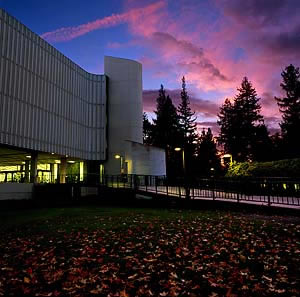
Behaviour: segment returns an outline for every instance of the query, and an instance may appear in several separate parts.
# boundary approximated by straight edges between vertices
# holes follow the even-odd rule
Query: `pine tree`
[[[286,93],[285,97],[281,98],[275,97],[281,113],[282,113],[282,122],[280,123],[281,131],[285,148],[285,156],[290,158],[295,157],[300,157],[300,143],[299,139],[300,119],[300,77],[299,68],[294,66],[291,64],[285,68],[285,69],[281,74],[283,81],[280,85],[285,92]]]
[[[281,134],[278,132],[271,136],[270,135],[272,151],[271,160],[281,160],[285,158],[285,144]]]
[[[237,89],[238,93],[235,97],[232,104],[228,98],[220,109],[218,124],[220,125],[220,131],[219,142],[223,144],[226,152],[232,154],[234,160],[239,161],[256,160],[254,145],[258,140],[258,126],[263,124],[263,118],[260,112],[261,108],[256,91],[246,77],[242,81],[241,87]]]
[[[229,152],[233,155],[236,156],[238,153],[238,140],[237,140],[235,135],[233,135],[237,122],[237,118],[234,106],[231,102],[230,99],[226,98],[224,104],[221,106],[220,111],[218,115],[219,119],[217,122],[219,124],[220,128],[220,133],[218,139],[219,143],[223,144],[225,152]]]
[[[179,119],[180,126],[183,133],[183,140],[185,145],[191,144],[196,139],[197,133],[195,112],[192,111],[190,107],[190,102],[186,87],[185,77],[183,75],[182,82],[181,101],[178,107],[178,111]]]
[[[196,121],[195,112],[192,111],[190,107],[190,102],[186,87],[185,77],[183,76],[182,80],[181,101],[178,107],[177,112],[178,110],[180,128],[182,135],[182,145],[185,152],[186,166],[186,171],[187,175],[190,175],[192,170],[192,166],[194,158],[196,151],[197,129],[197,124],[194,122]]]
[[[173,148],[180,146],[180,141],[181,137],[179,123],[179,118],[176,111],[176,107],[174,106],[170,97],[166,93],[162,84],[159,91],[159,95],[157,99],[157,110],[155,111],[156,117],[153,121],[152,144],[158,147],[165,149],[166,153],[166,164],[167,176],[170,178],[174,178],[178,176],[179,168],[177,160],[178,156],[177,155]]]
[[[256,161],[269,161],[274,160],[274,151],[271,137],[269,136],[269,132],[265,124],[261,123],[255,127],[254,133],[255,132],[253,140],[251,144],[251,148],[253,159]]]
[[[210,128],[209,127],[206,133],[204,129],[203,130],[199,138],[197,148],[197,174],[200,175],[205,176],[209,176],[214,175],[220,173],[221,169],[221,166],[220,159],[217,153],[218,153],[217,146]]]
[[[157,118],[152,121],[154,122],[153,131],[153,143],[154,145],[165,149],[169,146],[175,146],[178,144],[179,126],[179,120],[178,116],[176,112],[176,108],[173,103],[170,97],[166,93],[162,84],[159,91],[159,95],[157,99],[157,109],[155,112]]]

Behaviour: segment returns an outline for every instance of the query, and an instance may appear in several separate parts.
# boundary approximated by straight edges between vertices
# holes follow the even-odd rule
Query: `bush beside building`
[[[267,162],[244,162],[238,163],[234,162],[229,168],[226,177],[300,177],[300,158],[296,159],[289,159]]]

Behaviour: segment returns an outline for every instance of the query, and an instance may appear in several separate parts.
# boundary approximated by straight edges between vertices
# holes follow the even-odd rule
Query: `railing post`
[[[157,187],[158,179],[159,178],[155,177],[155,189],[157,195]]]
[[[189,184],[186,176],[185,179],[184,183],[185,189],[185,197],[187,200],[191,198],[190,195],[190,189]]]
[[[137,175],[134,175],[134,190],[137,191],[139,186],[138,183],[139,182],[138,177]]]
[[[271,182],[272,181],[268,181],[267,185],[268,193],[267,192],[268,198],[267,196],[268,200],[267,204],[270,208],[271,204],[271,200],[270,197],[271,193],[270,195],[272,187]]]
[[[146,175],[145,177],[145,181],[146,193],[148,189],[148,175]]]
[[[166,192],[168,198],[168,180],[166,178]]]

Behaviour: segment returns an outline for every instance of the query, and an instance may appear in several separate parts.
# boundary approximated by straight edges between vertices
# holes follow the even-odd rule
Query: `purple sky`
[[[234,96],[243,76],[247,76],[253,84],[261,98],[262,110],[269,128],[277,128],[280,117],[274,96],[280,96],[281,71],[291,63],[300,67],[300,0],[294,0],[131,0],[90,1],[74,0],[47,1],[27,0],[0,0],[0,6],[48,41],[67,56],[88,71],[95,73],[103,73],[103,54],[139,60],[143,64],[144,110],[151,113],[155,107],[155,101],[160,84],[164,84],[175,103],[178,103],[181,84],[181,77],[185,75],[193,109],[196,111],[199,123],[206,127],[211,126],[215,129],[218,110],[225,98]]]

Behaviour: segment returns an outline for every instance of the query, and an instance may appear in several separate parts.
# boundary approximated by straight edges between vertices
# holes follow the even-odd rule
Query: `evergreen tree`
[[[143,116],[143,143],[146,144],[152,144],[153,125],[148,119],[147,115],[144,111]]]
[[[182,82],[181,101],[178,107],[178,111],[179,119],[180,126],[183,133],[184,143],[185,145],[193,143],[193,142],[197,137],[197,130],[195,120],[196,122],[195,112],[192,111],[190,107],[190,102],[186,87],[185,77],[183,75]]]
[[[263,124],[263,118],[260,112],[261,108],[256,91],[246,77],[244,77],[240,88],[237,89],[238,93],[235,97],[232,104],[229,99],[226,99],[220,110],[218,123],[220,126],[220,131],[219,142],[223,144],[226,152],[232,154],[234,160],[238,161],[257,160],[256,150],[254,149],[255,145],[259,140],[259,126]]]
[[[299,139],[300,119],[300,77],[299,68],[297,68],[291,64],[292,65],[287,66],[281,74],[283,81],[280,85],[285,92],[286,93],[285,97],[281,98],[275,97],[281,113],[282,113],[282,122],[280,123],[281,131],[285,148],[285,157],[291,158],[292,157],[300,157],[300,143]]]
[[[252,155],[254,160],[257,161],[269,161],[274,160],[274,155],[273,153],[274,151],[271,137],[269,136],[269,132],[265,124],[263,123],[262,123],[255,127],[254,133],[255,132],[253,140],[251,144]]]
[[[154,145],[165,149],[169,146],[175,147],[178,143],[179,139],[178,140],[179,130],[179,120],[178,116],[176,112],[176,108],[173,103],[170,97],[166,93],[162,84],[159,91],[159,95],[157,99],[157,109],[155,112],[157,118],[152,121],[154,122],[153,131],[153,143]]]
[[[223,144],[225,152],[229,152],[233,155],[236,156],[238,153],[238,140],[237,140],[235,135],[233,135],[237,122],[237,118],[234,106],[235,105],[231,103],[230,99],[226,98],[224,104],[221,106],[220,111],[218,115],[219,119],[217,122],[219,124],[220,128],[220,133],[218,139],[219,143]]]
[[[190,107],[190,102],[186,87],[185,77],[183,76],[182,80],[181,101],[178,107],[178,111],[180,128],[182,135],[182,145],[185,151],[186,166],[186,170],[187,174],[191,174],[191,168],[193,163],[194,157],[196,150],[197,130],[197,126],[195,122],[196,121],[195,112],[192,111]]]
[[[179,118],[176,111],[176,107],[174,106],[170,97],[166,93],[162,84],[159,91],[159,95],[157,99],[157,110],[155,111],[156,117],[153,121],[152,144],[158,147],[165,149],[166,153],[166,164],[167,176],[171,178],[177,176],[180,169],[178,161],[178,155],[174,150],[174,148],[180,146],[181,132],[180,134]]]
[[[272,151],[272,159],[270,160],[280,160],[284,159],[285,155],[285,147],[282,135],[278,132],[276,133],[270,137],[271,141]]]
[[[217,174],[219,174],[221,170],[221,166],[220,159],[217,153],[218,153],[217,146],[210,128],[209,127],[206,133],[204,129],[203,130],[199,138],[197,148],[197,175],[205,176],[209,176]]]

